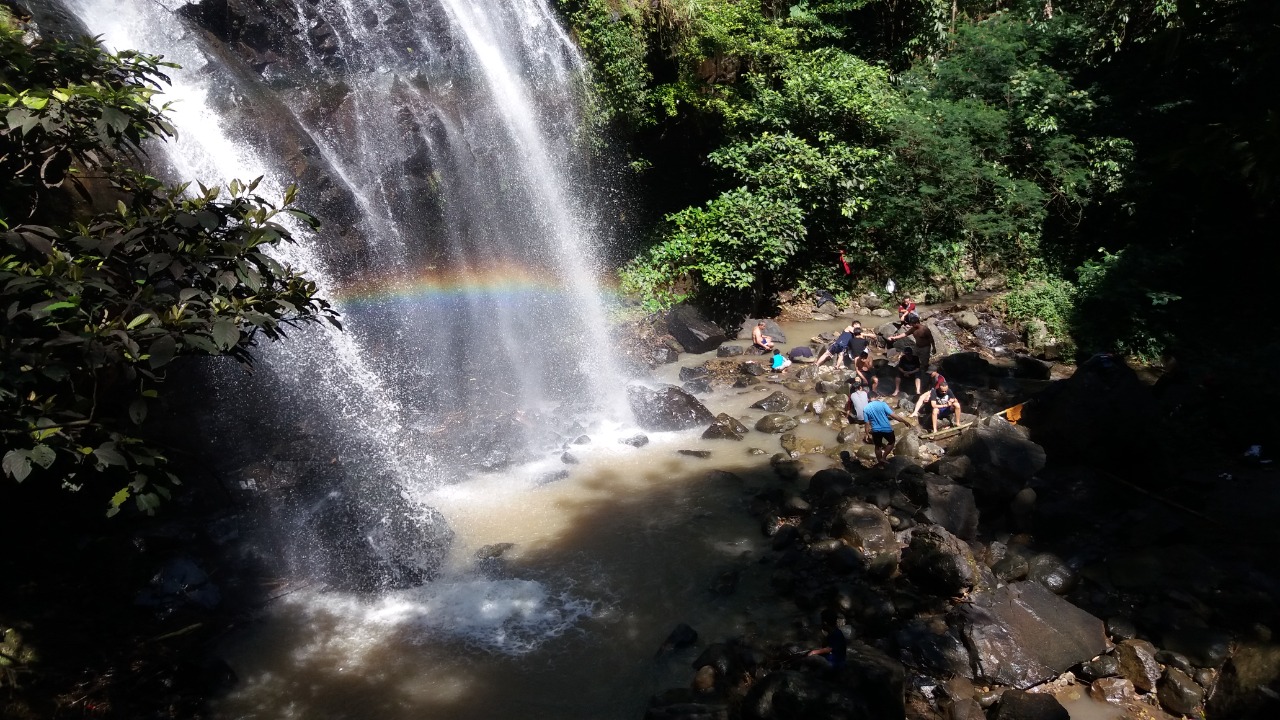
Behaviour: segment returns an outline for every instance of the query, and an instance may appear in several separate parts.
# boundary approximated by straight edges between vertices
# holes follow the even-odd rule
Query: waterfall
[[[253,427],[287,444],[290,433],[311,438],[305,451],[295,454],[313,475],[336,463],[344,482],[362,480],[358,503],[381,503],[390,479],[398,497],[454,479],[471,467],[500,467],[553,447],[572,424],[626,420],[615,362],[609,348],[597,266],[604,234],[595,173],[584,151],[593,141],[582,117],[587,88],[582,58],[544,0],[202,0],[65,0],[66,8],[110,49],[138,49],[181,64],[160,102],[175,101],[172,117],[180,138],[157,149],[176,180],[198,180],[207,185],[265,175],[259,194],[277,200],[292,181],[301,185],[303,204],[326,223],[318,235],[296,228],[301,243],[281,250],[282,258],[311,275],[344,315],[345,333],[312,328],[261,352],[263,370],[251,379],[236,371],[218,371],[219,406],[226,428],[244,424],[226,414],[264,414]],[[344,511],[386,526],[348,529],[374,543],[396,544],[397,525],[381,509]],[[298,512],[313,513],[327,501],[310,497]]]

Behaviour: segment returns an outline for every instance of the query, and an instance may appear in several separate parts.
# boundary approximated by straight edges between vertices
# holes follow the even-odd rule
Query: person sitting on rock
[[[836,614],[833,610],[827,609],[822,612],[821,619],[825,645],[826,646],[808,651],[808,656],[825,655],[832,669],[839,670],[845,667],[847,660],[847,649],[848,641],[842,630],[838,627]]]
[[[915,394],[921,394],[922,363],[911,347],[904,348],[896,366],[895,383],[895,389],[891,395],[895,396],[899,395],[902,381],[905,377],[914,380]]]
[[[961,407],[959,401],[950,393],[949,386],[944,383],[931,391],[930,404],[932,408],[932,433],[938,432],[938,422],[940,418],[949,418],[953,426],[957,424],[961,413]]]
[[[760,321],[755,327],[752,332],[752,342],[754,347],[762,351],[771,351],[775,348],[772,337],[764,334],[764,330],[766,325],[764,321]]]
[[[896,437],[892,428],[891,420],[895,419],[909,426],[911,420],[896,413],[885,403],[879,400],[873,400],[866,405],[863,412],[866,422],[864,429],[864,442],[873,443],[878,465],[884,465],[896,444]]]
[[[866,406],[869,402],[869,397],[864,385],[855,377],[850,380],[850,392],[846,406],[846,412],[849,422],[855,424],[863,424],[865,421],[864,411]]]
[[[870,384],[872,393],[877,392],[879,378],[874,373],[874,367],[868,349],[864,348],[861,354],[854,359],[853,366],[856,375],[864,383]]]
[[[928,369],[927,374],[931,381],[930,389],[935,389],[947,383],[946,379],[940,372],[937,367]],[[929,400],[931,392],[921,394],[913,411],[913,415],[918,417],[922,409]]]
[[[898,306],[898,319],[900,323],[905,323],[905,318],[909,315],[914,315],[916,312],[916,305],[909,296],[904,296]]]
[[[771,371],[778,373],[785,373],[787,368],[792,365],[792,361],[783,354],[780,349],[774,349],[771,364]]]

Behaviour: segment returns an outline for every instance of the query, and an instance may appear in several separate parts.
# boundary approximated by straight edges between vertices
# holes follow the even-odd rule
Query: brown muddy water
[[[775,478],[767,459],[779,450],[777,437],[752,431],[743,442],[701,440],[701,429],[675,433],[649,433],[650,445],[637,449],[616,442],[635,430],[599,426],[588,428],[592,443],[571,449],[581,462],[565,466],[557,454],[530,466],[472,478],[459,484],[423,492],[417,499],[442,511],[457,534],[445,576],[428,585],[375,597],[311,590],[285,595],[220,650],[241,680],[232,692],[213,703],[213,716],[221,719],[466,720],[518,717],[530,720],[592,720],[640,718],[651,694],[690,683],[692,660],[707,643],[752,634],[816,643],[795,629],[801,611],[776,599],[769,586],[765,539],[746,509],[751,496]],[[746,389],[724,389],[701,399],[714,412],[728,412],[751,427],[765,413],[748,405],[782,387],[770,379]],[[678,623],[689,623],[701,636],[695,648],[660,653],[665,638]],[[847,321],[784,324],[789,348],[824,330],[839,330]],[[678,371],[715,355],[688,355],[654,372],[654,381],[679,384]],[[1078,697],[1068,706],[1076,719],[1107,720],[1106,707]],[[477,562],[477,551],[500,543],[512,544],[496,563]],[[797,432],[834,444],[835,432],[811,422]],[[679,455],[680,449],[711,450],[708,460]],[[569,476],[547,483],[547,473],[567,468]]]

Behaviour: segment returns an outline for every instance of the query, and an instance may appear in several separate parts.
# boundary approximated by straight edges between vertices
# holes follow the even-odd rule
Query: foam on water
[[[367,663],[370,652],[391,637],[413,644],[455,642],[473,651],[518,656],[533,652],[552,639],[560,637],[596,612],[598,603],[575,596],[570,590],[555,590],[538,581],[519,579],[445,579],[423,586],[392,592],[376,597],[329,591],[297,593],[288,597],[287,603],[317,628],[333,628],[315,633],[311,642],[295,650],[295,661],[302,663],[326,656],[342,657],[347,668]]]

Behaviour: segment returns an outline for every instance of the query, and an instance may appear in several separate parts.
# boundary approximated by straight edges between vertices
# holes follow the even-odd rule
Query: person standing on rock
[[[754,347],[764,351],[772,351],[774,348],[772,337],[764,334],[764,330],[766,325],[764,321],[760,321],[755,327],[752,332],[752,341]]]
[[[932,432],[936,433],[939,418],[951,417],[953,425],[958,424],[961,411],[960,402],[950,392],[949,387],[945,382],[932,391],[930,402],[932,409]]]
[[[864,409],[863,413],[867,423],[864,427],[864,442],[874,444],[877,461],[877,465],[883,465],[896,444],[896,437],[892,428],[891,421],[896,419],[906,425],[910,425],[910,420],[896,413],[885,403],[879,400],[875,400],[868,403]]]

